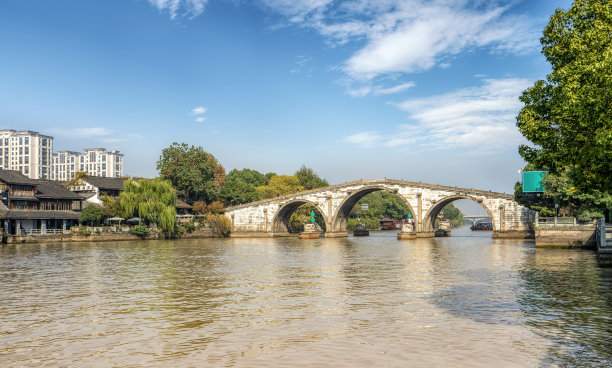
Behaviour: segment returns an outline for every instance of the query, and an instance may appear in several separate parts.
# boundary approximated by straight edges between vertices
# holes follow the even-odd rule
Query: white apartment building
[[[53,155],[53,162],[54,168],[52,178],[54,180],[66,181],[70,180],[75,176],[76,172],[85,172],[91,176],[117,178],[123,176],[123,155],[116,151],[108,151],[103,148],[87,148],[84,153],[69,151],[60,151]]]
[[[50,179],[52,174],[52,165],[53,137],[42,135],[37,132],[31,131],[0,130],[0,169],[15,170],[32,179]]]

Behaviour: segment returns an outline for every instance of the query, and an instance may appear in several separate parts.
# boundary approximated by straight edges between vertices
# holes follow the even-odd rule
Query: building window
[[[25,137],[24,140],[24,142],[27,146],[29,143],[29,137]]]

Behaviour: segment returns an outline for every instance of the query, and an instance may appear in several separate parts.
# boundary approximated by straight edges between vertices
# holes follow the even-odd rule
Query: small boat
[[[299,234],[299,239],[316,239],[320,238],[320,232],[316,225],[314,224],[307,224],[304,226],[304,230],[303,232]]]
[[[369,236],[369,232],[365,227],[363,224],[358,224],[353,232],[353,235],[356,236]]]
[[[435,231],[435,237],[447,237],[451,235],[451,231],[447,229],[438,229],[436,230]]]
[[[397,235],[397,240],[405,240],[416,239],[417,237],[417,233],[413,231],[411,232],[399,232]]]
[[[316,239],[320,238],[320,233],[318,232],[303,232],[299,234],[299,239]]]
[[[477,223],[472,226],[471,225],[471,230],[474,231],[492,231],[493,229],[492,223]]]

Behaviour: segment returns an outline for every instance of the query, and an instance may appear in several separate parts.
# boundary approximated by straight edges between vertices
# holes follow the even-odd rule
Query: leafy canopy
[[[520,145],[519,152],[525,160],[539,168],[547,169],[554,175],[565,175],[573,187],[583,193],[603,197],[612,193],[612,109],[612,2],[599,0],[576,0],[568,11],[558,9],[550,19],[541,39],[543,53],[552,66],[552,71],[545,80],[538,81],[523,93],[520,99],[525,105],[518,115],[517,122],[520,131],[533,145]]]
[[[285,195],[296,193],[305,189],[300,183],[298,178],[294,176],[282,175],[274,176],[269,180],[268,185],[257,187],[257,191],[261,199],[272,198]]]
[[[207,152],[201,147],[189,146],[185,143],[179,144],[175,142],[169,147],[162,150],[162,154],[156,165],[162,179],[169,180],[176,189],[178,196],[191,203],[199,200],[203,200],[209,203],[217,198],[218,192],[225,179],[225,170],[217,161],[213,155]]]
[[[94,205],[89,205],[83,209],[79,215],[79,222],[81,223],[100,224],[104,216],[104,213],[102,209]]]
[[[314,170],[303,165],[294,175],[298,179],[301,186],[306,190],[324,187],[329,185],[327,180],[320,178],[314,171]]]

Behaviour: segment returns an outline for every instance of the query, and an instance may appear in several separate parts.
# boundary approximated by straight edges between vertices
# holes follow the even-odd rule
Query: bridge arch
[[[442,209],[447,205],[459,199],[468,199],[473,201],[477,203],[483,207],[486,211],[488,215],[491,220],[494,230],[497,230],[496,225],[492,210],[481,200],[468,195],[459,194],[446,197],[436,202],[427,212],[424,217],[423,222],[423,232],[434,232],[434,224],[435,220]]]
[[[406,198],[401,195],[396,189],[390,188],[383,186],[366,186],[352,193],[342,201],[334,215],[332,221],[331,220],[333,226],[327,231],[342,232],[347,232],[347,221],[351,211],[358,201],[366,195],[378,191],[384,190],[398,196],[408,207],[414,218],[416,218],[416,213],[411,205]]]
[[[322,216],[325,222],[326,229],[330,229],[330,225],[328,220],[324,213],[321,209],[319,205],[314,202],[308,200],[302,199],[297,199],[286,203],[281,206],[275,214],[272,221],[271,228],[273,233],[289,233],[289,221],[291,216],[295,210],[299,207],[304,204],[308,204],[313,205],[316,209]]]

